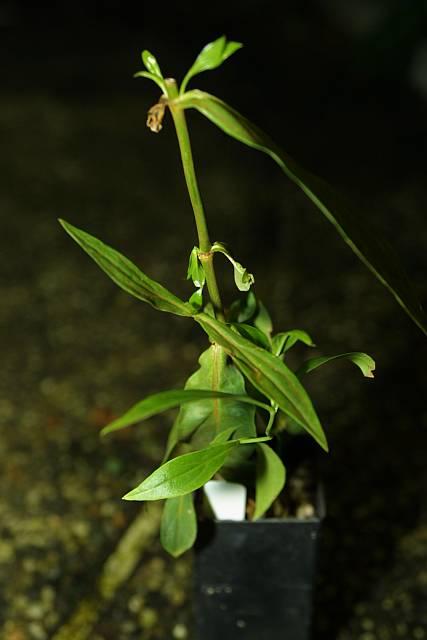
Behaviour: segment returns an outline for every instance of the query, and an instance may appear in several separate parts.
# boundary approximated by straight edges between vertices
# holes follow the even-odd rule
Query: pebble
[[[44,640],[48,637],[46,632],[42,626],[42,625],[39,624],[34,622],[28,625],[28,631],[30,635],[30,637],[34,640]]]
[[[142,627],[147,630],[153,628],[157,624],[158,620],[158,614],[156,610],[152,608],[147,607],[142,610],[139,616],[139,621]]]
[[[13,560],[15,556],[15,550],[13,544],[10,542],[0,540],[0,563],[7,563]]]
[[[144,599],[142,596],[138,595],[133,595],[130,599],[128,603],[128,609],[133,613],[137,613],[140,611],[144,604]]]
[[[45,609],[41,603],[35,602],[28,605],[26,612],[27,617],[35,620],[39,620],[43,618]]]
[[[188,630],[186,626],[186,625],[179,623],[173,627],[172,632],[173,637],[177,640],[185,640],[188,636]]]

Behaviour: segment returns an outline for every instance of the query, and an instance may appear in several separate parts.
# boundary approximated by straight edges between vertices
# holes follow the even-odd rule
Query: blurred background
[[[188,255],[196,237],[173,130],[168,116],[159,135],[145,128],[146,110],[159,99],[156,86],[131,76],[141,68],[140,51],[146,47],[156,55],[165,74],[181,78],[203,45],[224,33],[246,46],[220,69],[198,76],[193,85],[221,97],[263,128],[296,159],[358,201],[365,215],[393,242],[423,302],[427,300],[426,144],[427,122],[427,2],[423,0],[285,0],[280,3],[247,1],[204,3],[47,2],[34,4],[0,1],[1,94],[0,213],[0,425],[0,636],[6,640],[91,640],[192,638],[190,553],[174,562],[161,550],[157,537],[158,509],[119,499],[158,463],[172,418],[166,415],[101,442],[98,431],[108,421],[148,393],[183,385],[207,339],[189,321],[157,312],[119,291],[64,233],[55,220],[61,216],[124,252],[150,275],[184,298],[192,291],[185,279]],[[314,337],[320,355],[363,349],[378,361],[375,381],[363,379],[352,365],[342,363],[314,372],[308,384],[329,438],[331,453],[320,458],[329,514],[323,526],[313,637],[317,640],[386,640],[427,638],[427,566],[425,337],[338,237],[330,225],[266,157],[227,138],[196,113],[188,114],[197,168],[213,239],[227,242],[238,259],[256,274],[256,293],[271,309],[276,329],[303,328]],[[225,298],[232,299],[230,273],[224,270]]]

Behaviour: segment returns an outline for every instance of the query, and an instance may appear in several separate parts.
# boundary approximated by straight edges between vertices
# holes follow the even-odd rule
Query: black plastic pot
[[[194,574],[195,578],[195,620],[198,640],[308,640],[310,636],[313,585],[315,574],[318,535],[324,510],[320,503],[318,509],[319,517],[304,520],[294,519],[267,519],[250,522],[217,521],[201,523],[196,547]]]

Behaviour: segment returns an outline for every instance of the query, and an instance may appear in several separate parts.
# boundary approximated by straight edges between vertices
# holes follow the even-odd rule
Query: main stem
[[[178,95],[178,88],[175,80],[171,78],[166,80],[170,110],[172,115],[175,126],[180,149],[183,168],[186,182],[194,214],[198,236],[200,252],[199,256],[204,268],[210,298],[219,318],[223,318],[223,308],[214,268],[212,246],[209,235],[206,218],[195,172],[190,139],[185,116],[185,111],[180,107],[174,105],[173,101]]]

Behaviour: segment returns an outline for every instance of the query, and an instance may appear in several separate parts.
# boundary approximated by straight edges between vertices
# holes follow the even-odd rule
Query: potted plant
[[[119,252],[64,220],[59,221],[68,233],[121,289],[159,310],[194,320],[207,335],[210,343],[200,357],[199,366],[181,389],[161,391],[140,401],[102,430],[107,435],[173,408],[179,409],[168,438],[164,458],[159,467],[126,495],[124,500],[165,500],[160,536],[165,549],[175,557],[192,547],[197,538],[199,583],[196,596],[203,613],[198,616],[201,638],[240,637],[248,639],[284,634],[288,640],[308,638],[316,539],[322,514],[321,499],[316,500],[309,480],[304,494],[312,496],[293,510],[302,517],[288,517],[293,509],[280,503],[286,500],[286,452],[294,446],[288,434],[305,433],[327,452],[327,438],[303,382],[304,376],[323,364],[343,358],[357,366],[366,377],[373,377],[374,361],[366,353],[356,352],[307,359],[294,371],[288,366],[287,353],[298,342],[312,348],[313,340],[303,329],[288,329],[275,333],[268,310],[253,292],[254,276],[237,260],[223,243],[211,241],[194,167],[185,110],[196,109],[231,137],[269,155],[322,213],[361,260],[388,289],[419,327],[427,334],[425,316],[393,254],[382,238],[377,238],[355,208],[320,179],[310,174],[280,149],[263,132],[218,98],[198,90],[187,90],[188,84],[199,73],[217,68],[243,45],[221,37],[204,47],[178,87],[176,80],[164,77],[155,57],[148,51],[141,53],[145,69],[135,75],[154,81],[162,91],[159,101],[149,110],[147,124],[153,133],[161,130],[166,109],[170,111],[176,129],[186,182],[196,222],[198,242],[190,253],[187,277],[196,287],[188,300],[182,300],[152,279]],[[229,261],[240,297],[225,309],[213,264],[219,253]],[[240,515],[221,515],[224,493],[238,496]],[[219,489],[223,493],[218,506],[212,494]],[[204,515],[211,508],[217,516],[209,521]],[[197,537],[197,520],[203,522]],[[199,490],[206,486],[207,499]]]

